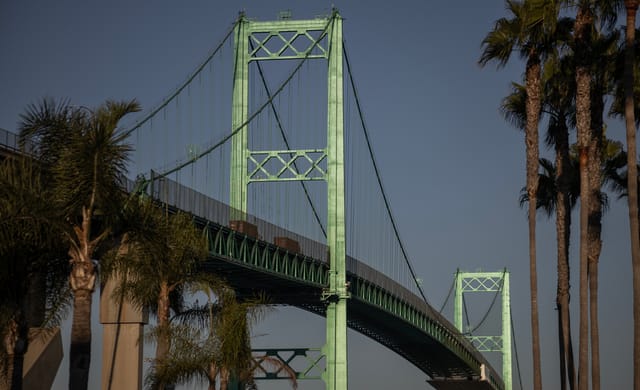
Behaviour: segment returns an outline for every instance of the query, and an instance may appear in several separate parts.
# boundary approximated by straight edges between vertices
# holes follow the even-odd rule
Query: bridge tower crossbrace
[[[347,390],[347,301],[349,297],[346,274],[345,184],[344,163],[343,59],[342,18],[335,9],[330,17],[307,20],[284,20],[260,22],[248,20],[241,14],[235,29],[235,57],[232,111],[232,129],[242,128],[231,139],[230,205],[234,211],[231,216],[232,220],[245,220],[247,213],[248,187],[252,182],[306,180],[325,180],[327,184],[327,241],[330,269],[329,286],[322,295],[326,303],[326,343],[323,349],[326,366],[323,376],[328,390]],[[248,148],[249,65],[253,61],[296,59],[302,61],[313,59],[328,59],[327,118],[327,146],[323,149],[288,150],[284,151],[253,151]],[[283,178],[279,172],[268,172],[268,165],[259,157],[264,155],[281,160],[289,158],[284,164],[292,175]],[[294,160],[298,158],[305,158],[313,163],[314,173],[298,171]],[[253,178],[249,168],[250,161],[265,175],[259,179]],[[306,37],[308,45],[302,48],[295,46],[298,37]],[[269,40],[282,41],[282,47],[276,50]],[[326,171],[321,171],[320,162],[326,158]]]

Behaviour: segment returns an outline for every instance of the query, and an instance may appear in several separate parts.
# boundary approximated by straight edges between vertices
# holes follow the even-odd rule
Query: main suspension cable
[[[454,278],[448,293],[443,304],[442,305],[439,311],[439,313],[443,314],[442,313],[448,302],[456,284],[457,284],[457,278]]]
[[[158,174],[156,178],[165,177],[195,162],[201,158],[207,155],[228,141],[246,126],[266,108],[283,90],[310,56],[313,50],[318,44],[321,39],[326,33],[334,18],[331,18],[326,24],[319,38],[308,50],[304,57],[294,69],[287,79],[286,78],[275,92],[272,97],[267,99],[263,104],[242,123],[234,129],[226,136],[219,141],[207,148],[202,152],[194,156],[179,164],[175,167],[164,172]]]
[[[417,277],[399,234],[399,231],[395,222],[386,193],[384,189],[379,171],[370,141],[369,136],[362,111],[359,99],[347,53],[346,43],[343,39],[343,51],[351,86],[352,88],[359,117],[363,130],[367,146],[372,162],[377,181],[383,198],[387,213],[390,219],[394,233],[398,242],[399,246],[414,282],[419,292],[425,303],[429,303],[420,284],[417,279]]]
[[[179,87],[170,95],[166,98],[154,109],[147,114],[147,115],[137,122],[129,129],[122,133],[126,136],[139,128],[149,120],[162,109],[166,106],[189,85],[194,78],[204,69],[223,46],[241,19],[239,17],[228,31],[223,39],[213,51],[206,58],[186,80],[183,84]]]

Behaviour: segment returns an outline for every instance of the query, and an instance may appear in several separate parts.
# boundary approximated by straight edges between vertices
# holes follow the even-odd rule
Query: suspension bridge
[[[429,304],[403,244],[385,192],[362,111],[342,29],[342,19],[337,11],[308,20],[294,20],[284,12],[277,21],[253,21],[242,13],[219,44],[175,90],[153,108],[123,127],[136,151],[128,170],[136,176],[135,184],[153,198],[173,209],[191,213],[207,235],[211,255],[205,270],[224,276],[242,296],[264,290],[273,303],[291,305],[326,317],[326,343],[320,352],[324,363],[323,379],[328,389],[347,389],[347,326],[396,352],[429,376],[431,385],[439,389],[512,389],[510,356],[500,375],[479,351],[487,343],[495,344],[490,350],[511,350],[511,332],[491,338],[470,339],[461,333],[462,292],[476,290],[508,292],[508,280],[503,273],[482,276],[474,287],[461,276],[457,282],[455,326]],[[502,296],[503,310],[508,310],[508,294]],[[127,321],[141,329],[142,320]],[[105,356],[113,351],[113,347],[104,349]],[[503,330],[511,327],[503,320]]]

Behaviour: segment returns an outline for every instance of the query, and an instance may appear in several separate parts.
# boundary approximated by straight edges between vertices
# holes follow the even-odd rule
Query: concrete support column
[[[117,283],[117,280],[110,280],[101,288],[100,305],[100,321],[103,325],[103,332],[101,390],[129,389],[133,390],[142,389],[143,355],[143,329],[148,320],[148,313],[137,309],[128,302],[119,302],[113,296],[113,291]]]

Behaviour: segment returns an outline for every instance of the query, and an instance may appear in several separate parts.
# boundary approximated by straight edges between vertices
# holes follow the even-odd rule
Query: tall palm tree
[[[575,373],[571,335],[569,303],[570,299],[569,245],[571,221],[571,209],[577,197],[573,187],[578,182],[569,155],[568,123],[573,111],[572,98],[573,87],[570,57],[559,58],[558,53],[554,53],[545,64],[543,74],[543,87],[542,112],[549,117],[545,141],[546,145],[555,149],[555,165],[546,159],[539,159],[542,172],[539,176],[539,182],[536,200],[538,209],[543,208],[548,216],[556,214],[557,250],[557,288],[556,301],[558,318],[560,370],[560,388],[565,390],[568,380],[570,389],[574,389]],[[512,83],[512,93],[503,99],[501,111],[506,120],[518,128],[523,129],[525,125],[526,113],[525,107],[526,93],[524,86]],[[525,188],[521,194],[520,200],[522,207],[529,199]],[[570,26],[570,21],[564,20],[566,31]]]
[[[540,79],[542,63],[553,46],[555,27],[559,12],[559,6],[555,1],[533,0],[526,0],[522,2],[507,0],[506,4],[512,18],[500,18],[482,42],[483,50],[479,63],[483,66],[492,61],[497,61],[498,66],[504,66],[508,61],[513,51],[517,50],[522,58],[526,58],[525,84],[527,92],[525,138],[526,152],[527,192],[530,200],[528,217],[531,308],[532,347],[534,378],[534,390],[540,390],[542,385],[541,376],[537,286],[536,237],[536,197],[538,182],[537,170],[539,151],[539,143],[538,128],[541,104],[541,86]]]
[[[634,347],[633,351],[634,371],[634,390],[640,390],[640,233],[638,213],[638,202],[637,169],[636,160],[637,156],[636,141],[634,89],[635,49],[635,29],[636,15],[640,1],[636,0],[623,0],[626,11],[625,46],[624,81],[626,139],[628,152],[628,179],[627,183],[632,265],[633,287]]]
[[[91,304],[96,278],[96,254],[111,232],[110,224],[121,206],[124,195],[124,177],[130,146],[125,143],[126,135],[116,130],[118,123],[125,114],[139,111],[139,106],[135,100],[127,102],[108,101],[93,111],[85,108],[71,106],[65,101],[57,103],[50,99],[44,99],[38,104],[30,105],[21,117],[20,130],[21,142],[30,142],[36,145],[36,156],[52,173],[49,185],[54,190],[55,200],[69,226],[69,231],[64,237],[69,247],[68,251],[70,267],[69,281],[73,295],[73,318],[71,334],[69,389],[87,389],[91,352]]]
[[[557,240],[557,252],[558,260],[557,267],[558,277],[556,302],[558,309],[560,328],[561,361],[565,362],[561,370],[561,388],[565,387],[565,378],[568,379],[569,388],[574,390],[576,378],[570,322],[570,281],[569,248],[571,225],[571,210],[575,202],[576,196],[574,186],[577,181],[575,174],[576,170],[569,153],[569,122],[574,113],[573,97],[575,96],[575,87],[571,63],[572,59],[569,55],[562,58],[555,54],[545,66],[544,99],[544,110],[549,116],[546,144],[555,148],[555,173],[554,180],[556,184],[555,201]]]
[[[597,319],[597,265],[600,249],[600,214],[598,208],[601,180],[598,176],[600,161],[602,131],[601,98],[592,98],[602,94],[602,88],[594,74],[594,60],[598,55],[594,49],[595,25],[596,19],[602,26],[611,27],[615,21],[618,1],[580,0],[572,3],[577,9],[573,40],[573,48],[575,60],[576,94],[576,118],[577,138],[580,160],[581,191],[580,220],[580,316],[578,388],[584,390],[588,389],[589,319],[591,315],[592,355],[592,385],[594,390],[599,389],[599,355]],[[589,285],[593,288],[591,304],[589,306]],[[590,182],[590,173],[595,175]]]
[[[578,389],[587,390],[588,386],[588,318],[587,314],[588,306],[587,298],[588,292],[588,223],[589,209],[588,205],[589,193],[588,166],[588,146],[591,139],[590,81],[589,46],[590,28],[593,23],[593,11],[588,1],[584,1],[579,5],[576,19],[574,37],[574,50],[576,61],[576,123],[579,152],[581,190],[580,191],[581,204],[580,209],[580,239],[579,296],[580,318],[578,364]]]
[[[587,270],[588,278],[589,314],[591,366],[591,377],[592,389],[600,389],[600,383],[599,323],[598,318],[598,266],[602,245],[601,237],[604,194],[602,188],[605,179],[603,167],[604,161],[612,159],[607,154],[606,146],[611,143],[605,138],[604,112],[606,96],[614,91],[616,69],[615,65],[618,54],[617,45],[620,36],[616,30],[606,33],[594,29],[591,33],[590,44],[591,88],[590,106],[591,124],[591,138],[588,145],[587,171],[590,182],[588,184],[589,199],[585,202],[588,208],[588,218],[587,241],[588,256]]]

